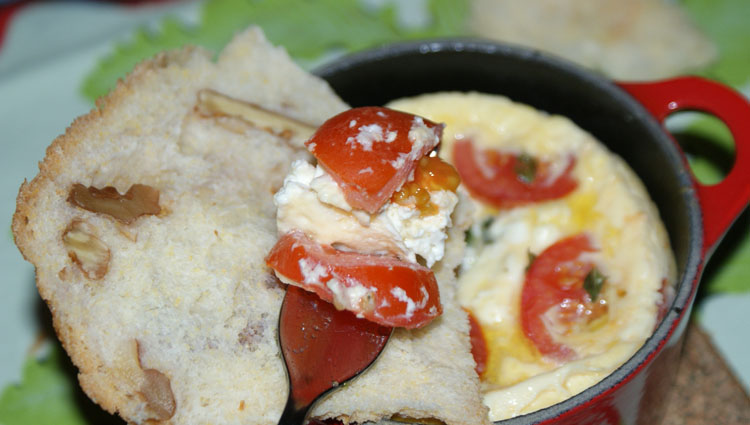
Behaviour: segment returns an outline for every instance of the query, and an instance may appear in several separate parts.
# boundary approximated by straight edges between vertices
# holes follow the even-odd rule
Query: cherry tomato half
[[[319,244],[299,231],[293,231],[282,236],[266,257],[266,264],[274,269],[281,279],[315,293],[323,299],[334,304],[337,308],[349,310],[362,317],[385,326],[412,328],[422,327],[441,314],[442,310],[437,282],[432,271],[421,265],[403,261],[394,257],[339,251],[329,245]]]
[[[529,156],[489,149],[477,151],[470,140],[461,140],[454,143],[453,161],[463,183],[474,197],[497,208],[504,208],[561,198],[577,188],[577,183],[572,174],[576,162],[573,156],[569,157],[567,166],[562,173],[552,174],[550,163],[538,160]]]
[[[372,213],[377,212],[402,184],[408,179],[419,160],[437,146],[441,138],[443,126],[414,115],[381,107],[362,107],[349,110],[333,117],[321,125],[314,135],[305,143],[308,149],[317,159],[319,164],[328,172],[341,188],[348,203],[353,207]]]
[[[562,361],[573,359],[576,355],[574,350],[556,340],[550,331],[549,325],[564,329],[582,321],[590,321],[606,312],[606,304],[592,300],[589,294],[584,288],[584,280],[596,265],[585,254],[597,251],[587,234],[578,234],[558,241],[546,249],[533,260],[528,268],[521,296],[521,323],[523,331],[543,355]]]
[[[468,315],[470,330],[471,351],[476,364],[475,369],[480,378],[486,370],[488,358],[488,350],[486,340],[480,324],[473,314],[468,310],[464,309]]]

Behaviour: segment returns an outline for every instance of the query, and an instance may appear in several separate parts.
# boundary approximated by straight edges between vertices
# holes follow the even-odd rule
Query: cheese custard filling
[[[467,251],[459,276],[459,302],[477,318],[488,347],[486,371],[481,376],[485,403],[490,407],[490,419],[494,421],[529,413],[567,399],[603,379],[634,354],[657,326],[661,307],[668,304],[675,277],[675,266],[665,229],[643,185],[626,163],[565,117],[551,116],[503,97],[473,93],[439,93],[391,102],[389,106],[447,124],[439,155],[455,165],[475,203],[475,221],[467,236]]]

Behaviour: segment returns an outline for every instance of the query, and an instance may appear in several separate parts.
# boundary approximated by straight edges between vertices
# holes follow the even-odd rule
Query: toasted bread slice
[[[278,313],[285,290],[262,261],[277,238],[273,197],[294,159],[309,157],[302,145],[306,132],[347,107],[323,81],[299,69],[282,49],[271,46],[257,28],[239,34],[213,62],[210,53],[195,47],[164,53],[140,65],[89,113],[77,119],[48,149],[38,176],[22,185],[13,222],[14,239],[26,259],[35,265],[38,290],[49,306],[59,338],[79,371],[79,380],[86,393],[102,407],[132,423],[194,424],[276,424],[287,399],[287,384],[276,338]],[[378,420],[398,414],[415,418],[434,418],[449,424],[474,424],[488,422],[470,352],[466,318],[455,301],[455,268],[462,252],[462,226],[455,227],[450,255],[436,270],[445,301],[445,315],[427,328],[414,332],[398,331],[374,368],[318,405],[313,416],[341,418],[346,421]],[[260,110],[259,116],[236,111]],[[263,121],[269,114],[280,119]]]

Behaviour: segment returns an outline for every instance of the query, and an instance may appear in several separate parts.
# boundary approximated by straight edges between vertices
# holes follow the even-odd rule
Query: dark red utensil
[[[331,304],[322,300],[315,294],[290,285],[281,308],[279,323],[279,338],[281,350],[285,361],[290,388],[287,404],[278,423],[282,425],[300,425],[304,423],[308,412],[318,399],[363,372],[372,364],[382,351],[392,332],[392,328],[382,326],[364,319],[357,318],[353,313],[343,310],[338,310]]]

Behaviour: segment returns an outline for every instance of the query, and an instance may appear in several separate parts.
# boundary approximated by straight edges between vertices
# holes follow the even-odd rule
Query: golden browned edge
[[[39,192],[52,182],[52,177],[63,172],[69,155],[74,151],[93,124],[112,114],[112,110],[137,89],[145,77],[173,63],[179,63],[182,59],[206,51],[193,46],[189,46],[182,49],[160,53],[151,59],[141,62],[128,74],[124,80],[120,79],[112,91],[96,101],[96,106],[87,114],[76,118],[63,134],[57,137],[47,149],[44,160],[39,163],[39,174],[29,182],[25,180],[21,185],[17,199],[16,210],[12,219],[12,230],[14,241],[24,258],[36,267],[30,245],[35,231],[28,226],[28,214],[35,208]],[[52,298],[36,273],[36,286],[41,296],[51,311],[55,331],[64,348],[79,371],[78,377],[81,387],[88,396],[108,412],[114,414],[118,413],[118,389],[113,385],[103,386],[104,380],[95,378],[97,374],[104,373],[98,367],[96,357],[90,355],[85,345],[81,344],[80,331],[62,323],[57,314],[57,300]],[[137,383],[137,377],[123,377],[130,382]],[[169,420],[160,422],[165,425],[174,423]],[[61,193],[60,197],[66,197],[68,193]],[[134,345],[133,358],[137,358]],[[112,371],[107,371],[106,375],[112,375]]]

